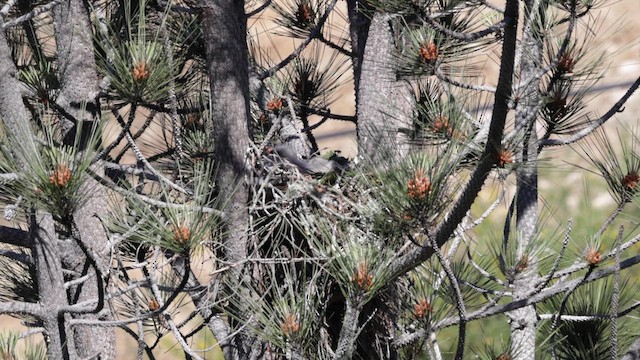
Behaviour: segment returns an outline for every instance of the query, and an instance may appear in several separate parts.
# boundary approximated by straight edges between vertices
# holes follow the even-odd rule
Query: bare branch
[[[30,20],[39,15],[52,9],[64,0],[54,0],[49,3],[35,8],[30,12],[15,19],[2,24],[2,29],[5,30],[10,27],[18,25],[26,21]]]
[[[445,27],[441,24],[436,21],[431,17],[427,16],[425,20],[429,25],[443,34],[454,39],[469,42],[480,39],[487,36],[498,32],[505,28],[508,20],[505,19],[482,30],[472,33],[463,33],[451,30]]]
[[[2,173],[4,174],[0,174],[0,182],[6,182],[17,181],[19,178],[18,174],[14,173]]]
[[[553,277],[563,257],[567,247],[570,238],[570,234],[572,227],[572,221],[571,218],[568,222],[566,231],[565,236],[563,240],[561,249],[548,273],[538,285],[534,289],[532,293],[536,293],[541,290],[545,288],[549,283]]]
[[[33,264],[33,258],[27,254],[23,252],[17,252],[5,249],[0,249],[0,255],[13,260],[17,262],[20,262],[26,265],[30,265]]]
[[[252,10],[246,14],[247,17],[251,17],[254,16],[263,11],[271,5],[272,1],[273,0],[266,0],[263,4]]]
[[[161,208],[171,208],[195,211],[202,211],[200,212],[215,214],[219,216],[224,220],[226,217],[225,213],[219,210],[207,207],[202,207],[166,202],[149,197],[123,188],[117,185],[108,179],[100,176],[91,170],[87,170],[89,174],[101,184],[123,195],[137,198],[143,202],[147,203],[147,204]]]
[[[46,310],[41,305],[33,303],[14,301],[9,302],[0,302],[0,314],[5,314],[26,315],[33,316],[39,318],[43,315]]]
[[[468,314],[467,318],[469,321],[504,313],[540,302],[572,288],[577,284],[581,283],[585,284],[614,274],[618,267],[613,266],[611,267],[592,272],[588,277],[560,283],[548,288],[533,296],[523,299],[500,305],[484,310],[475,312]],[[459,322],[458,317],[451,317],[441,321],[433,327],[436,330],[455,325]],[[640,255],[637,255],[620,262],[620,270],[628,268],[636,264],[640,263]]]
[[[338,344],[333,357],[334,360],[343,360],[350,359],[352,356],[356,339],[358,334],[358,319],[361,309],[360,311],[360,306],[347,299],[345,312],[340,333],[340,337],[338,340]]]
[[[6,4],[0,10],[0,16],[2,17],[6,16],[13,6],[16,4],[17,0],[8,0]]]

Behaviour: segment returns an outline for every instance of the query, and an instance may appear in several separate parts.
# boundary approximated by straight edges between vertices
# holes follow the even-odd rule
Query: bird
[[[286,144],[279,144],[274,146],[276,153],[281,157],[297,167],[303,174],[312,175],[323,175],[332,172],[345,170],[346,166],[337,161],[330,159],[326,159],[321,156],[313,156],[308,159],[302,159],[297,156],[291,145],[284,143]]]

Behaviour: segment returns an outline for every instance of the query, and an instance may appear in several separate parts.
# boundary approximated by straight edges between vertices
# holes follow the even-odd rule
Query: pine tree
[[[44,344],[29,344],[25,359],[115,359],[116,331],[134,339],[138,358],[167,356],[159,349],[166,338],[189,359],[205,359],[205,348],[216,346],[224,359],[466,359],[632,359],[638,356],[637,296],[630,271],[640,260],[636,244],[640,239],[633,214],[640,194],[640,136],[628,125],[604,132],[640,85],[640,76],[602,115],[589,112],[585,105],[608,64],[603,52],[590,46],[594,37],[607,36],[596,15],[605,4],[595,0],[506,0],[498,5],[482,0],[268,0],[263,2],[230,0],[44,1],[8,0],[0,10],[0,135],[0,197],[7,222],[0,227],[0,314],[11,314],[44,338]],[[588,220],[593,229],[574,229],[573,214],[552,211],[554,199],[539,189],[539,178],[552,176],[557,148],[568,147],[576,160],[571,173],[600,175],[616,207],[610,215],[592,215]],[[356,125],[358,156],[350,159],[320,147],[316,130],[332,120]],[[0,334],[0,357],[17,359],[18,334]],[[339,113],[334,105],[346,87],[355,93],[355,114]],[[291,54],[272,53],[266,32],[295,45]],[[493,80],[483,59],[494,59],[500,70]],[[595,194],[585,192],[586,213]],[[196,339],[215,338],[202,346]]]

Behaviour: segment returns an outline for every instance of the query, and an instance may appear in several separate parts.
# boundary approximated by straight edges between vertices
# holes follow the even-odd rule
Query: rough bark
[[[251,138],[249,116],[248,53],[246,45],[246,21],[244,15],[243,3],[231,0],[204,1],[202,9],[202,19],[206,44],[207,70],[209,75],[212,104],[213,131],[212,136],[215,147],[217,169],[216,180],[220,194],[231,195],[229,214],[229,229],[235,230],[228,233],[225,245],[229,262],[243,260],[246,254],[246,234],[241,230],[245,228],[248,217],[246,206],[247,193],[242,184],[246,172],[245,155]]]
[[[627,353],[620,359],[622,360],[640,360],[640,337],[638,337],[634,343],[627,349]]]
[[[70,123],[64,140],[66,144],[79,146],[81,151],[85,150],[84,136],[80,136],[81,142],[74,145],[77,131],[87,134],[99,123],[99,104],[96,99],[98,91],[98,79],[88,10],[82,0],[65,0],[54,9],[54,20],[56,40],[56,47],[59,66],[60,92],[56,100],[57,105],[73,118]],[[98,216],[105,218],[108,210],[106,190],[92,178],[88,178],[80,191],[85,192],[91,199],[78,208],[73,217],[81,240],[100,262],[98,265],[103,269],[109,268],[109,250],[105,245],[108,239]],[[75,328],[75,340],[80,356],[86,357],[100,354],[101,359],[115,359],[115,331],[105,327],[80,326]],[[84,254],[75,244],[70,244],[69,257],[64,260],[67,267],[81,274],[86,261]],[[92,281],[88,281],[75,289],[80,292],[79,301],[94,299],[98,296],[97,284],[94,276]],[[83,318],[97,319],[95,315],[82,315]],[[102,169],[94,168],[95,172],[102,175]],[[90,268],[89,273],[95,275],[95,271]]]
[[[244,11],[244,2],[232,0],[202,0],[200,4],[201,18],[205,38],[207,66],[210,83],[213,129],[211,136],[214,143],[217,169],[215,174],[217,190],[220,196],[229,197],[226,212],[228,216],[226,236],[223,241],[226,261],[236,263],[246,258],[248,213],[247,209],[248,193],[243,181],[246,173],[245,154],[249,146],[252,135],[250,130],[249,101],[248,52],[246,42],[246,19]],[[240,351],[240,358],[247,349],[237,345],[235,349],[227,348],[225,354],[228,359],[235,358],[235,352]],[[242,266],[233,267],[232,276],[239,278],[243,276]],[[211,330],[220,330],[218,325]],[[241,339],[242,335],[235,338]]]
[[[413,103],[409,85],[405,82],[397,79],[395,68],[396,59],[393,54],[396,50],[390,14],[376,12],[370,20],[369,15],[357,12],[367,8],[366,3],[348,3],[351,28],[354,74],[356,89],[359,147],[359,152],[365,160],[384,167],[404,157],[408,152],[410,145],[408,139],[397,129],[410,126]],[[363,317],[371,317],[370,322],[359,336],[359,343],[356,349],[356,357],[369,358],[397,358],[398,354],[395,347],[389,341],[395,337],[395,324],[399,305],[395,286],[391,285],[362,310]]]
[[[346,301],[345,308],[345,312],[340,333],[340,337],[333,359],[337,360],[352,359],[355,348],[355,343],[358,336],[358,320],[360,313],[360,306],[359,306],[351,301]]]
[[[364,55],[368,32],[371,22],[371,18],[365,12],[370,10],[366,1],[352,0],[347,0],[347,7],[349,22],[349,26],[351,45],[353,70],[355,94],[356,98],[356,106],[359,102],[359,90],[361,74],[361,68]]]
[[[68,329],[62,314],[57,310],[68,304],[64,287],[64,283],[60,257],[57,250],[57,244],[58,240],[54,228],[54,222],[50,214],[34,214],[30,220],[31,239],[34,243],[33,250],[33,256],[35,260],[39,298],[39,302],[47,311],[41,320],[46,332],[45,338],[47,345],[47,356],[49,360],[64,359],[76,359],[75,349],[71,346],[67,335]]]
[[[9,46],[4,31],[0,32],[0,116],[7,132],[17,135],[25,132],[28,127],[28,118],[19,90],[21,86],[16,77],[17,71],[11,57],[11,50]],[[16,152],[15,156],[22,156]]]
[[[99,108],[95,100],[98,92],[97,73],[94,56],[93,39],[88,12],[82,0],[64,0],[53,10],[54,17],[56,48],[56,54],[59,65],[59,78],[61,82],[60,91],[55,102],[77,120],[93,121],[98,113]]]
[[[67,359],[76,355],[69,350],[64,322],[59,322],[57,309],[67,305],[63,276],[57,249],[57,239],[51,214],[35,214],[31,215],[29,222],[29,242],[32,246],[33,256],[35,263],[38,288],[39,298],[39,304],[47,310],[42,320],[47,342],[47,355],[50,360]],[[27,166],[24,154],[20,150],[19,142],[25,142],[27,137],[32,136],[28,123],[29,119],[19,91],[20,85],[16,78],[16,69],[10,55],[11,53],[4,32],[0,32],[0,116],[7,132],[11,134],[11,149],[15,150],[14,155],[19,166]]]
[[[514,238],[516,249],[516,261],[524,261],[528,264],[527,268],[516,277],[513,284],[513,300],[519,300],[530,295],[536,282],[537,274],[537,260],[533,254],[529,254],[525,251],[535,237],[538,219],[538,177],[537,170],[538,140],[536,128],[536,120],[541,96],[539,89],[540,79],[531,81],[522,90],[522,96],[516,107],[516,128],[521,129],[518,138],[522,140],[522,147],[518,153],[518,163],[522,165],[516,169],[517,188],[516,200],[516,234]],[[535,359],[536,332],[537,318],[535,308],[531,306],[527,306],[507,314],[510,320],[512,352],[512,358],[518,360]],[[533,8],[535,1],[527,0],[525,4],[524,18],[525,24],[530,25],[524,27],[523,41],[521,45],[522,53],[520,68],[521,79],[529,80],[541,67],[543,46],[541,38],[536,35],[539,20],[531,19],[540,15],[537,9]]]
[[[412,104],[410,99],[408,87],[402,82],[397,81],[394,66],[393,53],[395,49],[389,14],[375,13],[372,18],[362,61],[358,97],[357,113],[358,121],[359,153],[373,162],[391,157],[396,158],[405,153],[409,143],[403,139],[397,129],[408,124]]]

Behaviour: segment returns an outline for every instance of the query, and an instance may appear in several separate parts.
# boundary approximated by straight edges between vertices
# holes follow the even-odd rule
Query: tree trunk
[[[56,254],[58,240],[54,228],[54,222],[50,214],[35,214],[31,215],[30,223],[31,237],[34,244],[33,249],[33,256],[35,260],[39,298],[39,302],[47,311],[42,321],[45,331],[45,338],[47,345],[47,357],[51,360],[76,358],[75,347],[68,337],[68,331],[63,315],[57,310],[68,304],[64,288],[64,283],[60,257]]]
[[[47,316],[41,319],[45,332],[45,338],[47,342],[47,355],[50,360],[63,359],[68,359],[76,354],[69,350],[64,322],[60,323],[58,309],[68,304],[64,288],[64,281],[57,249],[58,241],[55,231],[52,215],[34,213],[28,220],[30,231],[29,235],[32,253],[36,269],[36,278],[32,280],[38,284],[39,304],[45,308]],[[17,71],[10,55],[11,53],[4,32],[0,30],[0,116],[6,129],[11,136],[9,137],[10,145],[19,166],[28,168],[26,157],[23,151],[24,145],[31,140],[32,135],[29,125],[29,119],[19,91],[20,85],[15,77]]]
[[[640,337],[637,337],[634,343],[627,349],[627,353],[620,359],[622,360],[640,360]]]
[[[358,93],[357,115],[358,121],[359,153],[372,162],[394,159],[406,153],[408,143],[401,138],[398,128],[407,126],[410,121],[412,105],[407,85],[396,80],[393,55],[395,49],[389,14],[375,13],[371,22],[363,56]]]
[[[0,117],[7,131],[15,136],[27,135],[29,132],[27,111],[24,106],[19,90],[21,86],[16,77],[17,70],[11,58],[11,50],[8,44],[4,31],[0,31]],[[19,160],[22,154],[15,152],[17,144],[12,144],[11,148],[15,155]],[[3,23],[0,18],[0,25]]]
[[[74,119],[65,130],[65,145],[78,146],[80,151],[89,150],[84,148],[87,136],[99,122],[99,104],[96,100],[98,92],[98,75],[94,56],[93,37],[88,11],[83,0],[65,0],[54,9],[54,19],[57,54],[59,66],[58,75],[61,80],[61,87],[56,103]],[[94,255],[100,268],[105,269],[109,267],[110,249],[105,246],[108,242],[105,231],[98,217],[106,217],[108,209],[106,190],[92,178],[88,178],[80,191],[90,193],[92,198],[76,210],[73,219],[80,235],[80,239]],[[115,332],[109,327],[77,326],[74,333],[75,341],[80,356],[85,357],[100,354],[101,359],[115,359]],[[75,243],[68,243],[70,257],[63,259],[66,267],[81,274],[87,260],[83,252]],[[78,302],[98,298],[97,282],[88,281],[74,289],[80,292]],[[82,131],[79,144],[75,143],[77,131]],[[81,315],[82,318],[97,319],[96,315]],[[93,269],[89,269],[87,273],[96,275]],[[102,169],[94,168],[97,173],[102,173]]]
[[[517,184],[516,203],[516,228],[515,232],[516,260],[521,264],[527,264],[521,273],[517,274],[513,287],[513,294],[514,300],[519,300],[530,295],[538,277],[537,260],[533,254],[527,252],[527,247],[534,241],[537,232],[538,212],[538,191],[537,187],[538,177],[537,171],[538,139],[536,125],[537,115],[541,98],[539,87],[540,83],[539,78],[529,82],[521,91],[522,95],[516,107],[515,126],[520,129],[519,133],[516,137],[522,140],[522,147],[518,151],[517,161],[520,165],[516,171]],[[538,33],[540,19],[534,19],[540,15],[539,9],[533,8],[535,1],[527,0],[525,2],[523,39],[521,45],[520,78],[527,82],[540,68],[542,61],[543,42]],[[509,313],[511,334],[512,356],[513,360],[531,360],[535,359],[537,315],[534,306],[528,306]]]
[[[213,137],[217,166],[216,181],[220,194],[231,195],[229,214],[229,229],[233,229],[227,236],[225,245],[228,260],[233,262],[243,260],[246,254],[246,235],[243,231],[246,227],[248,216],[246,207],[247,193],[242,183],[246,174],[245,155],[251,139],[249,114],[248,55],[246,43],[246,23],[243,2],[231,0],[209,0],[202,9],[202,18],[205,35],[207,63],[212,101]]]
[[[361,70],[369,28],[371,23],[371,18],[363,12],[370,10],[366,1],[354,0],[347,0],[347,7],[350,29],[349,28],[350,34],[352,58],[355,94],[356,100],[356,107],[359,102],[359,88],[361,76]]]
[[[61,107],[77,120],[94,121],[99,113],[99,104],[95,102],[98,92],[97,73],[94,55],[93,36],[88,12],[82,0],[64,0],[53,11],[54,19],[56,46],[56,54],[59,64],[58,75],[61,82],[61,88],[56,100],[57,105]]]
[[[229,197],[227,210],[227,232],[224,239],[224,249],[226,261],[236,263],[246,259],[248,214],[247,205],[248,193],[244,183],[244,178],[246,174],[245,153],[248,149],[252,136],[251,132],[249,106],[248,55],[246,32],[246,20],[243,1],[229,0],[202,0],[201,5],[201,15],[206,47],[207,70],[209,75],[212,104],[211,112],[213,124],[212,137],[215,148],[215,156],[217,171],[215,175],[218,196]],[[236,342],[224,348],[226,359],[243,358],[249,350]],[[240,265],[231,270],[231,276],[241,279],[244,271]],[[215,326],[210,326],[211,330],[220,332],[220,325],[217,321]],[[220,339],[220,333],[213,334]],[[243,336],[235,336],[237,341]]]
[[[349,9],[351,20],[358,23],[352,23],[351,33],[353,50],[355,54],[354,67],[357,90],[358,143],[359,154],[366,160],[384,167],[405,156],[408,152],[410,144],[397,129],[407,127],[411,120],[413,105],[409,84],[397,80],[395,66],[394,52],[396,51],[390,15],[378,12],[374,14],[372,20],[364,19],[368,14],[355,13],[355,9]],[[391,284],[362,309],[363,318],[370,318],[370,322],[359,336],[360,341],[356,349],[356,357],[375,359],[397,359],[398,354],[390,339],[394,338],[399,306],[396,286]]]

